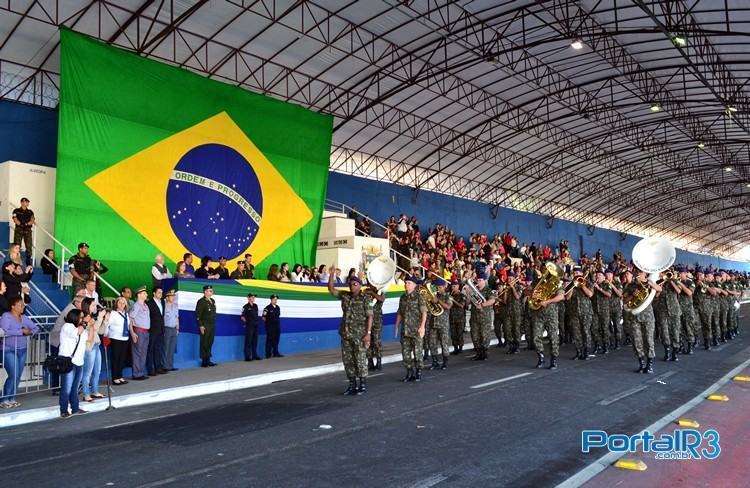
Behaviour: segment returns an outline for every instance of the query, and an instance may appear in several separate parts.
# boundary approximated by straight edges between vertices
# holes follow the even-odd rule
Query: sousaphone
[[[676,259],[676,250],[669,240],[658,237],[649,237],[641,240],[634,247],[632,253],[632,260],[635,266],[649,275],[648,280],[655,282],[659,279],[660,273],[670,268]],[[655,297],[656,291],[648,285],[640,283],[638,291],[624,303],[625,310],[635,315],[639,314],[649,306]]]

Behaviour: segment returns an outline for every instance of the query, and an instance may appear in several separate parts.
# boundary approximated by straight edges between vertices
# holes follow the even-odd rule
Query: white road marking
[[[476,389],[481,388],[501,383],[509,381],[530,375],[534,374],[528,371],[527,373],[523,373],[504,378],[488,382],[472,386],[469,388]]]
[[[171,414],[163,415],[161,416],[135,420],[106,426],[102,429],[109,429],[118,427],[128,425],[160,419],[172,417],[181,414],[179,413],[173,413]]]
[[[412,485],[411,484],[411,488],[429,488],[438,484],[448,479],[447,477],[441,474],[437,474],[419,481]]]
[[[622,399],[632,395],[648,388],[648,385],[642,385],[623,391],[609,398],[602,400],[597,403],[599,405],[606,406],[616,402]]]
[[[250,402],[258,400],[270,398],[278,396],[285,395],[302,391],[301,389],[294,389],[296,390],[291,390],[289,391],[272,394],[243,400],[243,402]]]

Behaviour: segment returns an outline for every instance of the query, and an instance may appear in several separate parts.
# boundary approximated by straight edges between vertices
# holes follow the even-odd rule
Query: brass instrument
[[[590,273],[590,267],[585,273],[583,276],[579,276],[574,278],[571,283],[567,285],[565,289],[565,293],[567,293],[572,289],[576,287],[584,285],[584,284],[588,277]]]
[[[517,282],[521,279],[520,273],[519,272],[519,276],[515,278],[511,281],[503,285],[505,288],[502,293],[502,294],[498,295],[498,299],[504,299],[507,293],[511,291],[512,287],[514,287]]]
[[[439,316],[444,313],[444,309],[438,300],[435,294],[432,290],[429,284],[423,284],[418,286],[418,292],[423,298],[426,304],[428,310],[432,316]]]
[[[649,274],[649,279],[655,282],[661,272],[670,268],[676,259],[676,251],[673,245],[667,240],[656,237],[643,238],[636,244],[632,253],[632,260],[637,268]],[[635,293],[624,300],[624,310],[635,315],[639,314],[651,304],[656,293],[648,284],[635,280],[639,287]]]
[[[541,302],[551,299],[555,296],[560,286],[561,280],[563,275],[563,271],[560,267],[553,263],[547,263],[545,272],[540,280],[533,289],[532,294],[528,302],[530,309],[537,310],[541,308]]]
[[[473,281],[470,278],[463,287],[462,292],[469,300],[473,305],[478,305],[482,304],[486,301],[484,297]]]

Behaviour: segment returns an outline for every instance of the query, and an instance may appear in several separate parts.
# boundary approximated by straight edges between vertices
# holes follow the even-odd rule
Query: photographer
[[[59,400],[61,418],[65,419],[73,415],[80,415],[88,412],[79,408],[78,391],[83,373],[83,369],[85,350],[85,326],[83,322],[83,312],[78,309],[71,309],[65,317],[65,323],[61,329],[60,340],[59,356],[71,358],[73,368],[69,373],[59,375],[61,382]]]
[[[108,313],[99,307],[97,302],[94,298],[86,297],[81,304],[81,310],[83,314],[82,324],[85,326],[87,332],[85,346],[85,351],[82,376],[82,382],[84,401],[89,402],[93,402],[97,398],[105,398],[98,390],[98,386],[101,372],[101,363],[100,334],[104,334],[105,328],[104,323]]]

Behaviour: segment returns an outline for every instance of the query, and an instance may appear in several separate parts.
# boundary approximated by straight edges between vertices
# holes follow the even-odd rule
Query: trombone
[[[579,276],[573,279],[570,284],[568,284],[564,291],[565,295],[571,290],[576,287],[584,285],[590,273],[591,267],[589,267],[583,276]]]

